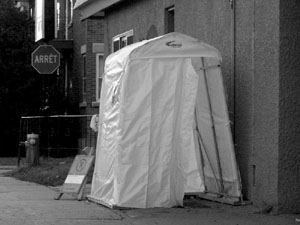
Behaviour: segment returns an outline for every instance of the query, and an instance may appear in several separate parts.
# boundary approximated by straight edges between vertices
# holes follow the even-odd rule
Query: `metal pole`
[[[223,179],[222,175],[222,171],[221,166],[219,152],[216,135],[216,132],[214,123],[214,119],[212,113],[213,113],[212,108],[210,95],[208,85],[207,76],[205,67],[204,63],[204,59],[205,58],[201,57],[202,64],[204,77],[206,89],[208,105],[209,105],[210,117],[210,119],[212,124],[212,128],[214,143],[215,150],[217,162],[219,176],[220,182],[220,193],[223,193],[224,189]]]
[[[21,155],[21,151],[22,141],[21,143],[22,139],[21,141],[22,137],[22,117],[20,120],[19,127],[20,125],[19,130],[19,140],[18,153],[18,157],[17,164],[18,168],[20,165]]]

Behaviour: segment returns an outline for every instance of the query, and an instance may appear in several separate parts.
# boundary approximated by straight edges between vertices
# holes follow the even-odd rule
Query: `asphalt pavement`
[[[0,165],[0,225],[84,225],[152,225],[156,224],[161,225],[260,225],[281,225],[300,224],[299,215],[274,215],[258,213],[259,209],[251,205],[247,206],[232,206],[208,201],[196,198],[185,200],[185,207],[181,208],[163,208],[141,209],[110,209],[98,204],[89,201],[85,199],[81,201],[77,201],[75,196],[64,194],[60,200],[53,200],[57,194],[58,188],[48,187],[43,186],[33,183],[20,181],[9,177],[5,177],[1,174],[13,168],[14,167],[1,167]],[[88,186],[86,192],[88,192]]]

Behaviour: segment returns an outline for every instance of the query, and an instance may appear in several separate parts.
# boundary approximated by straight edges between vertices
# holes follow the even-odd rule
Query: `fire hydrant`
[[[31,133],[33,134],[27,134],[27,140],[25,141],[26,155],[26,164],[29,166],[34,166],[39,165],[39,135],[37,134]]]

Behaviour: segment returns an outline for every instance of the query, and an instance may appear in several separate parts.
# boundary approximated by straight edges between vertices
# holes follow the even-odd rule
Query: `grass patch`
[[[59,186],[63,184],[67,176],[74,159],[73,157],[69,158],[58,158],[40,159],[40,166],[25,167],[21,167],[5,174],[7,176],[13,177],[19,180],[37,183],[42,185],[49,186]],[[91,182],[92,176],[92,171],[91,169],[88,175],[88,182]]]
[[[0,166],[16,166],[17,164],[17,158],[15,157],[0,157]]]

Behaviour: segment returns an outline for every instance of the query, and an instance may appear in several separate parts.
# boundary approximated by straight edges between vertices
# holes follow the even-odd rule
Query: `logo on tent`
[[[181,48],[182,46],[182,44],[180,43],[176,43],[175,40],[173,41],[166,42],[166,46],[168,46],[174,48]]]

